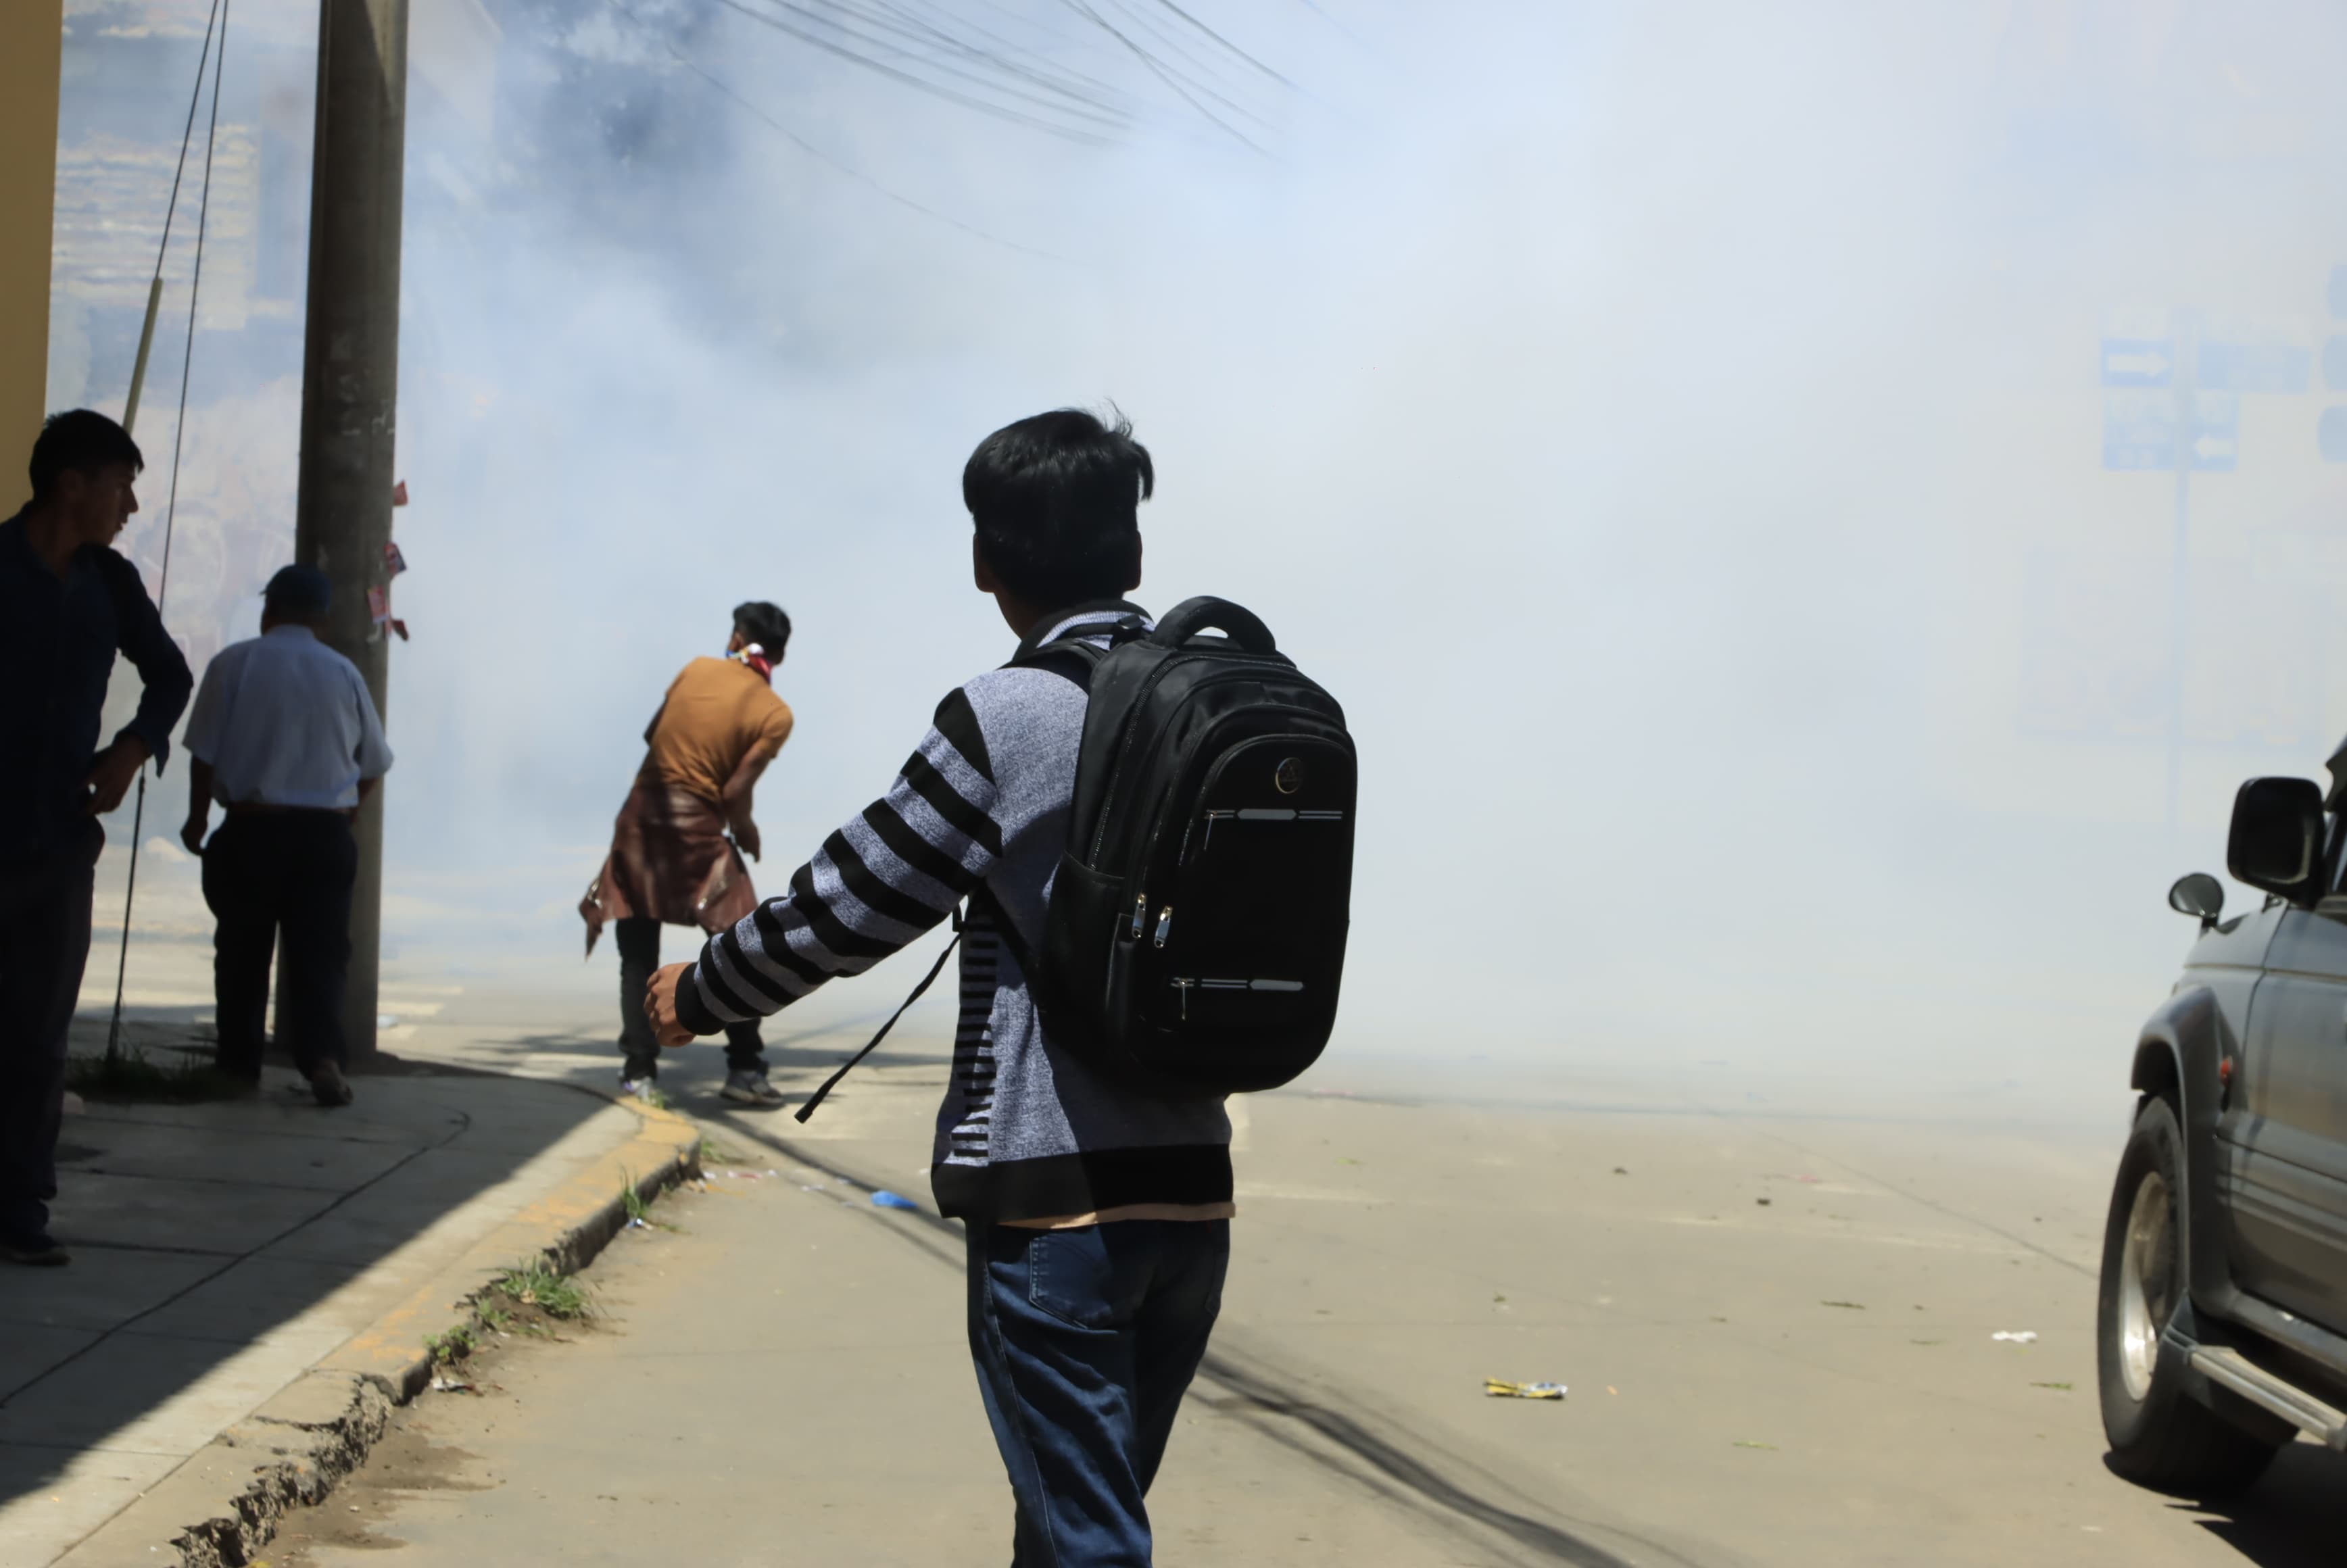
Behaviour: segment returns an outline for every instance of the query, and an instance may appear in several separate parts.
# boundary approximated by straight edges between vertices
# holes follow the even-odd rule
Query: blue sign
[[[2347,463],[2347,406],[2333,406],[2323,411],[2318,425],[2318,439],[2321,455],[2325,461],[2332,463]]]
[[[2106,337],[2101,342],[2101,382],[2107,387],[2166,387],[2172,384],[2176,358],[2173,342],[2167,339]]]
[[[2188,433],[2189,466],[2194,471],[2231,472],[2238,467],[2239,439],[2239,397],[2225,391],[2196,391],[2191,426]]]
[[[2233,392],[2200,391],[2192,395],[2189,421],[2183,419],[2177,393],[2153,390],[2115,390],[2106,393],[2102,465],[2107,469],[2128,471],[2188,469],[2198,472],[2232,472],[2238,467],[2239,399]],[[2347,421],[2342,421],[2342,440],[2347,440]]]
[[[2204,338],[2196,348],[2194,380],[2199,387],[2234,392],[2301,394],[2308,390],[2311,355],[2307,348],[2284,341],[2230,341]]]

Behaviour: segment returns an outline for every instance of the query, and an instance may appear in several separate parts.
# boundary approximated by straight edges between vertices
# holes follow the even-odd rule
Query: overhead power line
[[[700,0],[792,40],[910,88],[1001,120],[1075,143],[1103,147],[1139,124],[1140,105],[1107,74],[1052,56],[1072,36],[992,0]],[[1072,15],[1121,56],[1127,56],[1209,126],[1257,154],[1266,153],[1259,133],[1277,128],[1272,116],[1245,99],[1261,94],[1231,78],[1230,67],[1290,93],[1296,85],[1179,4],[1154,0],[1059,0],[1058,14]],[[680,46],[672,25],[621,0],[609,2],[679,67],[807,155],[895,204],[990,244],[1061,262],[1073,259],[1010,241],[903,194],[820,146]],[[989,13],[993,25],[963,14],[966,9]]]
[[[741,0],[716,0],[717,4],[753,21],[908,86],[991,116],[1071,140],[1106,146],[1110,138],[1091,128],[1061,123],[980,97],[907,70],[782,17],[759,10]],[[1122,126],[1123,120],[1070,108],[1070,115],[1107,128]],[[1009,96],[1035,101],[1032,96],[1014,89],[998,88]]]
[[[1007,240],[905,196],[815,144],[752,101],[680,50],[673,42],[620,0],[609,0],[613,7],[657,40],[673,61],[730,101],[793,143],[798,149],[842,175],[869,188],[891,202],[993,245],[1044,259],[1073,264],[1074,259]]]
[[[936,19],[888,0],[828,0],[826,7],[915,45],[940,51],[972,67],[991,69],[1112,114],[1121,120],[1124,118],[1116,103],[1116,89],[1110,84],[1040,59],[1027,60],[1017,57],[1018,45],[965,23],[966,37],[944,24],[954,21],[949,15]],[[910,55],[911,59],[927,60],[935,56]],[[805,4],[790,7],[807,14]]]
[[[1201,96],[1213,98],[1237,112],[1259,118],[1221,93],[1182,77],[1153,53],[1120,29],[1083,0],[1063,0],[1071,10],[1094,23],[1133,54],[1142,64],[1207,120],[1252,150],[1263,153],[1262,147],[1201,101]]]
[[[1022,45],[932,0],[709,0],[743,18],[918,91],[1045,134],[1097,145],[1136,123],[1136,105],[1109,80],[1050,57],[1047,45],[1068,41],[991,0],[974,0],[990,13],[1045,36],[1043,44]],[[1207,124],[1258,153],[1266,150],[1244,125],[1274,129],[1272,117],[1245,101],[1233,67],[1285,93],[1298,90],[1288,78],[1174,0],[1060,0],[1062,8],[1125,55]]]
[[[1253,68],[1283,87],[1294,88],[1296,84],[1228,39],[1171,0],[1154,0],[1155,4],[1214,42],[1233,58]],[[1317,12],[1318,8],[1306,0],[1307,5]]]

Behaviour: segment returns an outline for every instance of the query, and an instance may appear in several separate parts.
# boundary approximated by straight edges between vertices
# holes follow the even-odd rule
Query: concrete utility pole
[[[296,536],[296,559],[324,570],[333,585],[333,610],[326,641],[356,662],[386,721],[388,634],[372,621],[367,590],[387,586],[384,549],[391,536],[396,403],[408,0],[322,0]],[[384,789],[378,789],[361,811],[356,826],[359,857],[351,927],[352,956],[343,1017],[353,1062],[364,1068],[376,1054]]]

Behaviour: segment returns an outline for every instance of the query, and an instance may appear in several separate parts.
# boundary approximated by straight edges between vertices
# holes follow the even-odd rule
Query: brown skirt
[[[693,926],[712,933],[732,927],[753,909],[757,901],[747,867],[726,833],[723,814],[716,804],[656,779],[640,777],[615,821],[613,838],[607,860],[579,907],[587,926],[587,951],[591,954],[604,922],[634,917],[653,917],[666,924]]]

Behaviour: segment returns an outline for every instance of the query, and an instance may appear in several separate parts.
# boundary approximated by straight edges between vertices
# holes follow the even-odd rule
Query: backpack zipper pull
[[[1136,894],[1131,925],[1130,933],[1131,939],[1138,940],[1143,932],[1146,922],[1146,896],[1145,891]]]
[[[1153,947],[1162,949],[1166,946],[1170,931],[1170,925],[1173,913],[1172,907],[1168,905],[1161,908],[1153,937]]]

